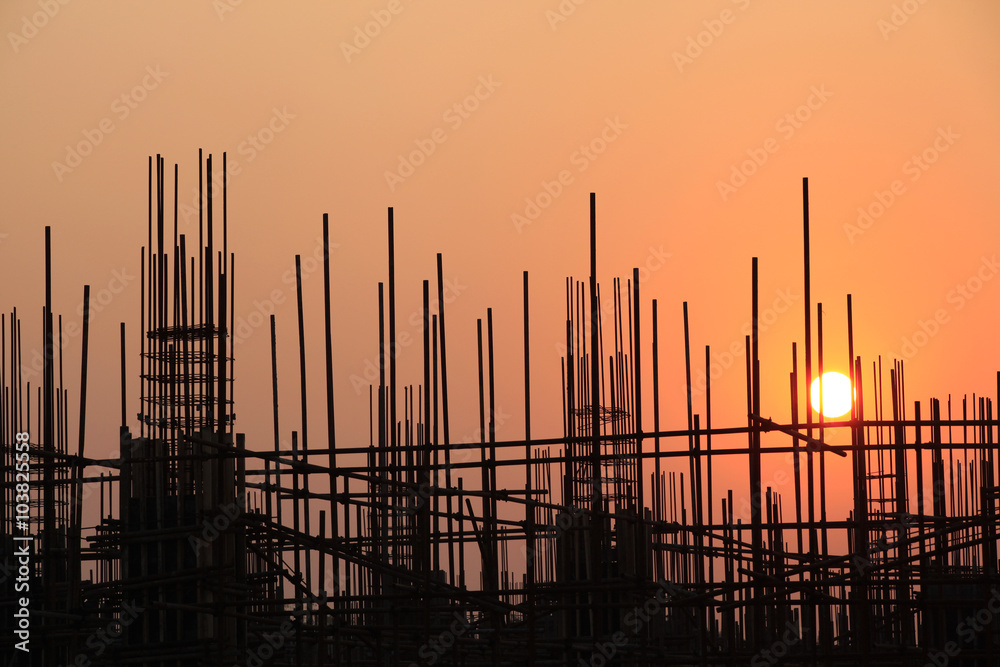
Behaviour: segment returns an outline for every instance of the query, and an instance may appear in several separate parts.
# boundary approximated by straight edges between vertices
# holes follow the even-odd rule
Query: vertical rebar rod
[[[327,412],[328,456],[330,503],[331,537],[339,536],[337,498],[338,489],[336,473],[337,469],[335,408],[333,376],[331,293],[330,265],[329,214],[323,213],[323,224],[324,318],[325,362]],[[340,587],[340,559],[336,556],[332,556],[333,590],[335,600],[339,597]]]

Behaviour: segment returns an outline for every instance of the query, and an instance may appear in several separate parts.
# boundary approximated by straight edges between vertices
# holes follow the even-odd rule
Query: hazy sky
[[[2,98],[0,112],[0,304],[25,314],[26,366],[39,347],[44,225],[52,225],[56,312],[77,323],[84,283],[94,291],[88,454],[112,453],[118,441],[118,322],[129,323],[131,413],[138,413],[139,253],[146,236],[147,155],[160,153],[180,170],[181,232],[196,233],[197,149],[230,156],[230,246],[236,253],[236,315],[250,325],[277,303],[284,436],[299,426],[293,256],[317,253],[323,212],[332,222],[338,435],[344,443],[368,444],[366,360],[377,361],[377,282],[386,279],[386,210],[395,207],[399,322],[417,343],[401,350],[401,381],[420,383],[420,281],[434,276],[435,253],[442,252],[452,301],[447,305],[454,440],[475,436],[475,322],[492,306],[497,328],[499,439],[521,437],[521,271],[531,272],[534,433],[559,434],[559,362],[565,276],[587,276],[588,193],[597,192],[600,281],[605,285],[641,266],[645,341],[649,341],[650,299],[660,303],[662,427],[685,424],[681,308],[688,301],[696,360],[710,343],[722,371],[713,388],[715,424],[745,424],[744,359],[723,356],[750,317],[750,257],[759,256],[762,307],[775,305],[761,340],[764,414],[786,421],[792,341],[803,341],[801,178],[811,180],[813,300],[825,304],[826,367],[846,366],[846,294],[854,295],[856,351],[866,362],[906,357],[909,400],[996,391],[1000,188],[1000,4],[986,0],[558,2],[239,2],[72,2],[11,0],[0,5]],[[237,426],[253,449],[271,447],[269,341],[263,325],[236,344]],[[316,270],[305,282],[312,439],[325,433],[322,357],[322,273]],[[76,402],[80,336],[68,340],[66,382]]]

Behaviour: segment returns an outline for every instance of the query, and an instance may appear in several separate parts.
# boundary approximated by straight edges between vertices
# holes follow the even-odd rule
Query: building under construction
[[[271,388],[273,407],[273,434],[237,433],[234,389],[232,349],[235,256],[229,251],[226,192],[213,192],[213,158],[199,158],[200,216],[198,241],[177,232],[176,165],[172,209],[164,160],[150,157],[148,241],[142,252],[141,323],[121,323],[121,455],[112,460],[89,457],[86,439],[89,290],[85,286],[80,388],[71,393],[63,375],[61,318],[52,312],[51,238],[46,228],[42,383],[23,378],[21,314],[15,310],[0,317],[0,433],[3,491],[0,588],[3,665],[242,665],[996,665],[1000,659],[997,516],[1000,417],[989,397],[907,404],[902,363],[864,362],[854,353],[850,296],[847,334],[855,399],[850,415],[833,422],[806,407],[800,390],[823,372],[823,311],[810,301],[808,183],[803,179],[804,345],[792,348],[789,424],[761,416],[756,258],[751,275],[752,332],[746,338],[746,422],[713,423],[709,348],[703,356],[690,350],[686,304],[684,314],[688,428],[661,431],[657,302],[641,300],[639,271],[612,285],[613,312],[600,312],[595,197],[590,195],[590,276],[566,281],[561,438],[532,437],[528,273],[523,276],[524,435],[517,441],[496,440],[493,311],[478,326],[480,443],[453,443],[449,420],[449,374],[442,257],[437,255],[437,281],[423,281],[421,378],[397,377],[395,255],[392,208],[388,212],[388,277],[379,287],[379,379],[370,389],[369,442],[336,442],[329,239],[324,215],[326,438],[308,439],[305,372],[320,365],[305,355],[301,263],[296,257],[301,430],[286,434],[279,423],[275,320],[271,315]],[[827,519],[826,460],[850,460],[853,509],[844,520]],[[792,484],[780,493],[762,483],[762,465],[778,456],[790,459]],[[747,498],[719,486],[713,466],[747,471]],[[691,388],[692,366],[706,365],[706,411],[694,413]],[[140,359],[126,358],[126,336],[142,336]],[[69,423],[69,405],[79,405],[79,423]],[[652,346],[652,368],[642,364],[645,346]]]

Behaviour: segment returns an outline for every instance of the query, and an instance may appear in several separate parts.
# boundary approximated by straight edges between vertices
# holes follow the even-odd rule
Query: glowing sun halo
[[[850,379],[841,373],[837,372],[827,372],[822,374],[822,414],[828,418],[837,418],[849,413],[852,405],[852,389]],[[812,383],[810,390],[811,403],[814,410],[820,413],[820,386],[821,378],[817,377]]]

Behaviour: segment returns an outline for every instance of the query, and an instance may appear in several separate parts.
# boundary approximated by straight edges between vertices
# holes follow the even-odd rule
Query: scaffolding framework
[[[85,287],[79,437],[71,437],[60,318],[52,314],[51,237],[46,227],[42,383],[24,375],[21,317],[16,310],[0,317],[3,528],[0,544],[3,653],[23,665],[544,665],[919,665],[954,641],[961,651],[949,664],[988,665],[1000,654],[1000,622],[967,634],[965,623],[1000,598],[997,588],[997,513],[1000,419],[989,396],[906,405],[903,362],[865,364],[854,353],[851,297],[847,299],[849,357],[856,397],[850,416],[831,422],[800,406],[799,389],[823,372],[822,307],[810,302],[808,182],[803,179],[804,365],[793,343],[789,381],[792,422],[781,425],[761,415],[756,257],[751,264],[752,332],[746,338],[746,424],[713,425],[709,347],[705,347],[706,412],[693,410],[687,304],[683,304],[688,427],[660,429],[658,303],[641,301],[639,271],[612,286],[614,312],[601,314],[596,265],[596,197],[591,195],[589,280],[566,279],[566,344],[562,362],[562,436],[532,438],[528,272],[523,273],[524,438],[500,441],[496,437],[493,312],[478,321],[479,443],[451,442],[442,256],[437,254],[437,307],[431,308],[432,281],[423,280],[423,378],[414,385],[397,378],[394,219],[388,210],[388,282],[378,284],[380,376],[370,393],[369,443],[336,443],[328,218],[323,219],[327,438],[309,442],[301,262],[296,256],[301,431],[291,431],[289,447],[278,420],[277,322],[270,318],[274,443],[236,433],[232,342],[236,255],[229,252],[225,187],[222,193],[222,231],[214,224],[213,159],[199,155],[199,236],[196,247],[177,231],[175,165],[173,239],[169,239],[165,162],[151,157],[148,245],[143,248],[138,433],[129,427],[125,322],[121,324],[121,455],[112,461],[85,455],[89,287]],[[850,460],[853,509],[844,520],[827,518],[827,458]],[[30,536],[30,653],[18,652],[19,536]],[[765,486],[762,463],[792,456],[791,486]],[[748,472],[745,498],[717,486],[719,465]],[[30,462],[28,520],[19,511],[18,462]],[[18,446],[20,432],[31,434],[26,458]],[[653,368],[642,368],[649,333]]]

